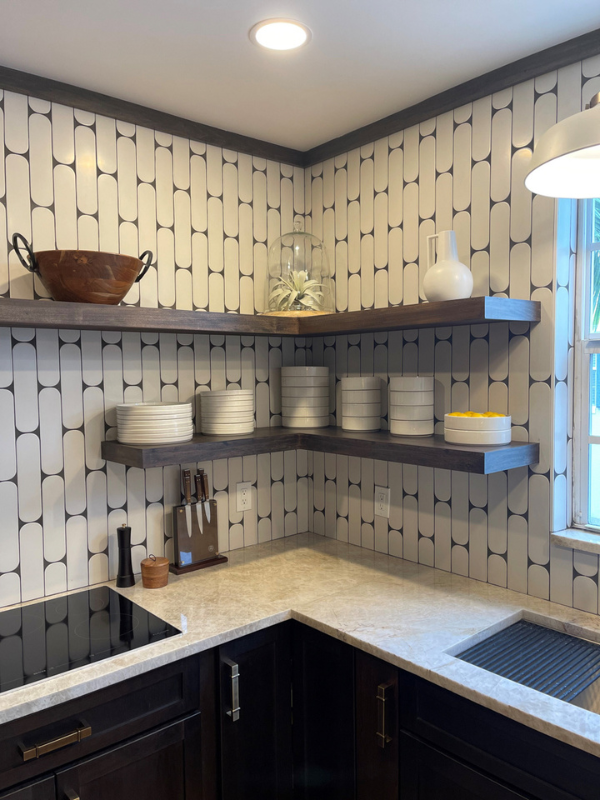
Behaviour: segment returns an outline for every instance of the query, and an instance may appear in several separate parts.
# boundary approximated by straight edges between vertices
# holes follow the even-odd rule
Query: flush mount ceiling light
[[[589,108],[563,120],[553,126],[544,133],[536,145],[525,181],[526,187],[533,193],[549,197],[574,199],[595,198],[600,196],[600,92],[590,102]]]
[[[284,51],[298,48],[308,43],[311,37],[311,32],[307,27],[293,20],[281,19],[268,19],[258,23],[251,28],[249,35],[252,42],[268,49]]]

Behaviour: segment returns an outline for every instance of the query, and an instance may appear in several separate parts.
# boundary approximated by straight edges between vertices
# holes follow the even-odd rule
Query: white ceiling
[[[395,112],[450,87],[519,58],[600,27],[599,0],[353,0],[0,0],[0,64],[77,85],[218,127],[304,150]],[[269,52],[251,44],[246,33],[255,22],[270,17],[296,18],[313,30],[311,44],[295,52]]]

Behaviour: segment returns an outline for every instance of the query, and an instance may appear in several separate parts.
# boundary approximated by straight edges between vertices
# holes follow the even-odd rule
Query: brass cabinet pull
[[[78,794],[72,790],[68,789],[65,790],[65,795],[67,799],[68,800],[80,800],[80,798]]]
[[[233,722],[238,721],[240,717],[239,686],[239,680],[240,676],[239,669],[239,665],[229,659],[223,658],[224,662],[230,670],[231,690],[231,710],[226,712],[228,716],[230,716]]]
[[[389,699],[388,692],[393,685],[391,682],[386,684],[380,684],[377,688],[377,693],[376,697],[378,709],[378,729],[376,733],[378,746],[383,749],[391,741],[391,737],[387,733],[387,702]]]
[[[92,735],[92,727],[85,724],[76,730],[64,735],[38,745],[30,747],[21,747],[22,756],[25,762],[35,759],[69,745],[77,743]]]

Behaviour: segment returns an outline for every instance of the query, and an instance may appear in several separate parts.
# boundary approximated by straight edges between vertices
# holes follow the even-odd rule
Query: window
[[[576,326],[575,382],[574,493],[574,523],[580,526],[600,528],[600,199],[581,201],[579,209],[578,254],[578,296]]]

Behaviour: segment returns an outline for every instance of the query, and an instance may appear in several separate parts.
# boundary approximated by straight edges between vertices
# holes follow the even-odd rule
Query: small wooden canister
[[[167,585],[169,573],[169,560],[164,557],[157,557],[151,554],[148,558],[143,559],[141,562],[142,583],[144,588],[153,589],[161,588]]]

